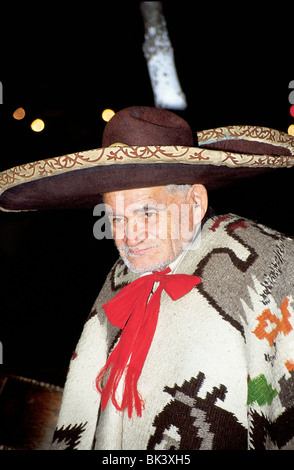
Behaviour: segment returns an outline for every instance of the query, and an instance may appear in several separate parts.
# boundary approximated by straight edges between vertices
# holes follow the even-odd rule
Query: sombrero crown
[[[192,130],[187,122],[170,111],[147,107],[130,107],[118,112],[107,124],[103,133],[102,148],[72,154],[17,166],[0,174],[0,208],[8,211],[94,207],[99,201],[99,195],[110,191],[173,184],[185,184],[202,183],[209,189],[216,189],[235,182],[241,178],[247,178],[277,168],[290,167],[294,166],[294,138],[285,133],[268,128],[252,126],[231,126],[212,129],[195,133],[199,146],[194,146]]]
[[[183,119],[177,115],[169,111],[161,109],[146,107],[130,107],[122,110],[113,116],[106,126],[103,133],[102,144],[103,147],[108,147],[117,143],[123,143],[129,146],[169,146],[173,145],[182,146],[189,146],[193,147],[194,143],[192,131],[188,123]]]

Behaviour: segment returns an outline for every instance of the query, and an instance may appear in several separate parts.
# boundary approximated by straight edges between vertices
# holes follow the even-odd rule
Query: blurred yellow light
[[[31,124],[31,129],[35,132],[40,132],[44,129],[45,125],[44,121],[41,119],[35,119]]]
[[[24,118],[25,116],[25,110],[21,107],[20,107],[16,109],[13,114],[13,118],[17,120],[20,120]]]
[[[294,124],[293,124],[291,125],[290,125],[288,129],[288,133],[289,135],[294,136]]]
[[[114,116],[115,112],[113,110],[109,109],[105,109],[102,113],[102,119],[107,122]]]

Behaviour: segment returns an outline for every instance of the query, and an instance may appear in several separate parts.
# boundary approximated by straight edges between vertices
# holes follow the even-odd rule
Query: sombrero
[[[248,178],[279,168],[288,168],[294,166],[294,138],[287,134],[273,129],[255,126],[228,126],[197,132],[195,136],[198,142],[195,146],[192,130],[186,121],[170,111],[148,107],[135,106],[121,110],[107,123],[103,134],[102,147],[21,165],[0,173],[0,209],[8,211],[20,211],[50,209],[89,208],[100,202],[100,195],[107,192],[133,188],[157,186],[171,184],[187,184],[202,183],[210,190],[221,188],[237,182],[241,179]]]

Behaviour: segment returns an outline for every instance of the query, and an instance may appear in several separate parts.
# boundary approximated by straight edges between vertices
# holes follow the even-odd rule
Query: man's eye
[[[123,223],[124,222],[124,218],[122,217],[112,217],[114,218],[109,218],[111,223],[114,225],[118,225]]]
[[[145,219],[149,219],[156,215],[156,212],[152,211],[147,211],[144,213]]]

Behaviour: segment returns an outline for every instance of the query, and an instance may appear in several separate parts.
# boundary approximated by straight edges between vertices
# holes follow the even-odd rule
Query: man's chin
[[[123,260],[126,266],[134,273],[139,274],[143,274],[147,272],[150,272],[159,270],[164,270],[170,263],[170,261],[157,263],[159,262],[153,262],[149,260],[143,260],[139,258],[139,257],[135,259],[132,257],[131,259],[122,257]]]

